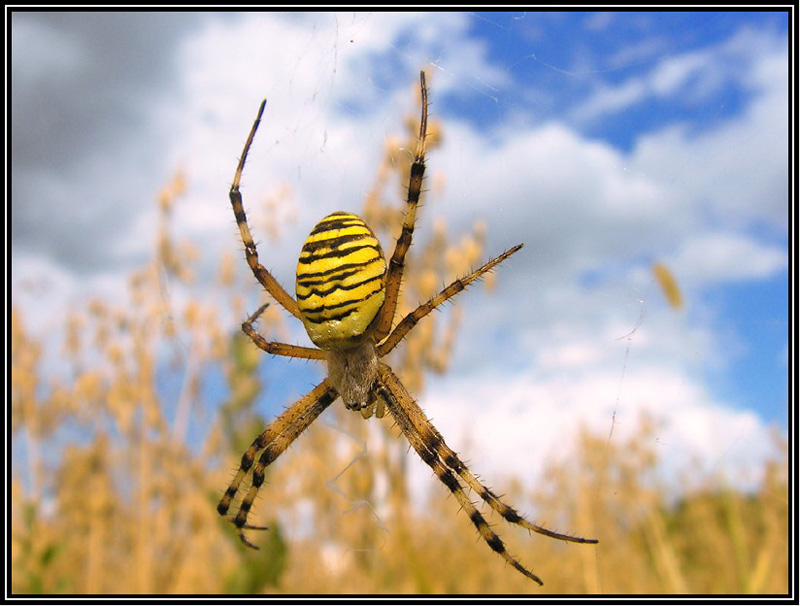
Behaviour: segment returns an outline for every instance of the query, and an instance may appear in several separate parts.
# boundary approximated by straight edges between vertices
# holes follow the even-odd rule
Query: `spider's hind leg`
[[[435,434],[428,432],[418,432],[411,417],[414,413],[409,411],[409,403],[414,401],[388,366],[382,364],[379,382],[376,388],[377,393],[384,400],[389,411],[413,448],[424,462],[431,467],[438,479],[449,489],[489,547],[522,574],[540,585],[544,584],[542,580],[510,554],[501,538],[493,531],[483,515],[469,499],[456,474],[441,457],[433,445]]]
[[[247,524],[247,518],[260,488],[264,481],[266,468],[279,457],[320,414],[338,397],[338,392],[325,380],[276,418],[254,441],[242,457],[239,469],[218,504],[217,510],[220,515],[231,520],[236,527],[240,538],[244,544],[254,547],[244,536],[243,529],[250,528],[260,530],[265,528]],[[229,517],[228,512],[242,482],[252,468],[251,486],[243,498],[235,515]],[[256,456],[263,451],[256,462]]]
[[[412,398],[409,396],[402,401],[413,430],[417,433],[425,437],[426,445],[431,451],[435,452],[448,468],[455,472],[464,482],[471,489],[486,503],[509,523],[517,525],[534,532],[557,539],[575,543],[596,544],[598,540],[574,536],[557,532],[531,522],[506,503],[495,493],[484,485],[469,469],[446,443],[443,437],[427,418],[424,412]],[[389,370],[384,379],[389,387],[399,391],[402,386],[396,376]]]

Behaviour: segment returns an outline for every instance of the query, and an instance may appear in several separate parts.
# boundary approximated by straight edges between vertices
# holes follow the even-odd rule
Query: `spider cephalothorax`
[[[407,204],[402,231],[387,266],[379,241],[363,220],[349,213],[336,212],[323,219],[312,231],[303,246],[297,268],[296,299],[292,298],[260,263],[243,208],[239,185],[244,164],[265,106],[263,101],[248,137],[229,193],[248,263],[259,283],[290,313],[302,321],[315,348],[266,341],[254,328],[254,323],[268,305],[263,305],[242,324],[243,331],[264,351],[278,355],[327,361],[328,375],[320,384],[275,419],[253,442],[242,457],[239,469],[217,506],[219,514],[226,516],[244,478],[252,471],[250,486],[232,520],[243,543],[255,548],[245,537],[243,528],[264,529],[247,523],[248,515],[264,477],[265,469],[331,404],[340,396],[347,408],[361,413],[364,418],[383,417],[387,409],[412,447],[453,494],[489,547],[520,572],[541,585],[542,581],[513,557],[465,492],[469,488],[506,521],[550,537],[578,543],[597,543],[593,540],[558,533],[529,522],[484,485],[471,472],[447,444],[389,366],[380,360],[399,344],[419,320],[520,249],[520,243],[466,276],[457,280],[409,314],[392,329],[406,253],[410,247],[425,166],[428,103],[425,75],[420,73],[422,109],[418,142],[410,173]]]

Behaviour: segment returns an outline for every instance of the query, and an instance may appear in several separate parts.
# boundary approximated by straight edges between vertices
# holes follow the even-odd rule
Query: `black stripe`
[[[463,472],[463,465],[456,455],[453,452],[444,458],[444,463],[449,467],[457,473]]]
[[[333,249],[337,248],[343,244],[368,238],[372,238],[371,234],[367,233],[360,233],[356,234],[349,234],[337,236],[329,238],[312,241],[306,241],[303,247],[303,252],[313,252],[320,248],[328,247]]]
[[[376,289],[374,289],[362,297],[357,299],[351,299],[332,305],[322,305],[317,307],[305,309],[304,311],[306,315],[317,313],[321,313],[327,310],[331,310],[348,306],[348,305],[357,304],[367,300],[377,293],[383,291],[380,284]]]
[[[359,226],[369,229],[362,220],[355,216],[344,213],[338,213],[330,216],[331,217],[338,217],[335,219],[326,218],[316,225],[310,234],[312,236],[327,231],[332,231],[338,229],[343,229],[348,227]],[[344,218],[337,218],[339,217],[346,217]]]
[[[317,247],[311,249],[307,244],[303,249],[299,261],[300,264],[307,265],[314,261],[330,258],[337,258],[344,257],[356,251],[367,249],[373,249],[376,253],[376,257],[365,262],[369,262],[381,256],[381,250],[379,245],[369,243],[359,246],[355,246],[346,248],[336,247],[331,247],[330,249],[320,253],[314,254],[318,248],[325,248],[325,246]],[[350,239],[346,241],[354,241],[357,239]]]
[[[330,294],[336,290],[351,290],[364,285],[372,281],[380,279],[383,276],[373,276],[356,283],[348,285],[338,284],[334,284],[328,289],[317,289],[311,288],[309,294],[305,295],[301,295],[298,293],[296,297],[299,300],[304,300],[314,295],[322,297]],[[352,272],[356,274],[361,272]],[[328,282],[323,282],[324,284]]]
[[[309,317],[309,314],[305,314],[305,319],[310,323],[318,325],[323,324],[326,322],[339,321],[345,319],[353,313],[359,310],[358,305],[352,309],[346,310],[341,313],[333,315],[321,315],[320,317],[316,318]]]
[[[325,284],[332,280],[338,280],[340,281],[352,276],[361,272],[360,268],[354,270],[345,272],[337,276],[328,276],[313,280],[309,280],[305,279],[305,275],[302,279],[298,276],[297,285],[309,288],[314,285]]]
[[[374,259],[364,262],[343,264],[333,268],[318,272],[303,272],[301,277],[300,272],[300,268],[298,268],[298,278],[302,278],[304,280],[309,277],[331,277],[339,271],[352,269],[359,270],[365,267],[374,261]]]
[[[508,553],[501,539],[496,534],[492,533],[492,537],[486,541],[492,550],[499,554]],[[515,567],[519,570],[523,572],[527,576],[531,576],[526,569],[519,564],[515,562]]]
[[[463,492],[463,489],[454,475],[450,470],[446,470],[439,475],[439,479],[454,493],[461,491]]]
[[[251,452],[253,448],[248,449],[242,456],[240,464],[241,469],[246,472],[249,470],[253,463],[255,454],[262,448],[260,444],[256,448],[255,453]]]
[[[255,468],[252,475],[252,486],[256,487],[260,487],[263,483],[265,478],[265,469],[266,465],[264,465]],[[271,450],[273,446],[272,444],[265,449],[265,454]],[[265,457],[263,453],[260,460],[263,465]]]
[[[440,437],[435,433],[430,433],[423,436],[423,441],[426,448],[438,454],[439,446],[440,448],[441,441]]]
[[[434,451],[427,449],[418,452],[422,460],[427,464],[432,467],[434,466],[438,458]]]
[[[359,311],[361,308],[360,304],[369,299],[382,289],[379,288],[364,298],[356,301],[351,301],[333,306],[329,307],[323,306],[317,308],[313,311],[305,311],[304,316],[307,321],[316,324],[321,324],[327,322],[341,320],[347,317],[353,313]],[[326,312],[332,308],[347,306],[345,305],[353,305],[354,308],[345,310],[338,314],[331,315]],[[321,316],[318,318],[310,317],[313,313]]]

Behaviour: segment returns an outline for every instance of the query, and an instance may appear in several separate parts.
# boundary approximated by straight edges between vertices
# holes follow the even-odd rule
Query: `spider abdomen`
[[[326,217],[313,229],[303,246],[298,263],[296,281],[296,298],[302,321],[313,343],[322,349],[331,350],[349,349],[362,343],[371,332],[373,321],[384,302],[386,263],[379,241],[363,220],[351,213],[337,212]]]

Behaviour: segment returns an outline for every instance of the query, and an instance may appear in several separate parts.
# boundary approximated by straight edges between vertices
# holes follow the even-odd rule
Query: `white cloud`
[[[632,249],[670,238],[660,222],[665,213],[666,193],[657,181],[648,175],[626,169],[626,158],[608,144],[584,139],[563,125],[552,123],[536,128],[521,128],[508,132],[488,146],[483,134],[463,125],[448,123],[448,139],[458,144],[435,152],[429,162],[431,172],[441,171],[449,177],[444,201],[435,200],[430,206],[452,218],[456,225],[463,227],[476,218],[490,213],[488,244],[493,251],[523,241],[527,248],[520,255],[525,259],[526,271],[534,271],[540,276],[571,276],[576,272],[615,259]]]
[[[763,245],[753,239],[738,235],[710,233],[686,242],[675,258],[673,266],[680,275],[688,276],[697,283],[710,284],[717,282],[765,278],[787,269],[788,257],[786,251],[775,246]]]
[[[570,112],[572,119],[580,122],[596,120],[606,114],[620,112],[627,108],[644,100],[650,92],[646,83],[640,79],[631,79],[616,86],[600,85],[594,95],[589,99]]]
[[[665,97],[674,95],[684,88],[691,78],[696,77],[704,81],[714,70],[710,68],[713,63],[705,52],[693,52],[684,54],[660,62],[647,79],[649,91],[656,96]]]
[[[703,386],[680,370],[657,364],[643,363],[629,368],[621,380],[619,367],[614,375],[587,363],[579,376],[566,369],[567,378],[559,376],[555,369],[537,369],[502,379],[488,372],[472,379],[446,380],[428,390],[421,403],[451,447],[470,463],[471,468],[499,490],[510,477],[520,478],[529,486],[537,486],[546,463],[574,460],[579,430],[584,429],[600,436],[608,436],[615,444],[623,444],[639,431],[643,412],[658,424],[651,445],[659,458],[660,477],[675,489],[687,488],[677,485],[677,480],[700,483],[711,477],[752,489],[761,477],[763,459],[776,456],[769,428],[751,411],[739,411],[722,402],[716,402]],[[421,483],[427,481],[422,475],[417,479]]]

